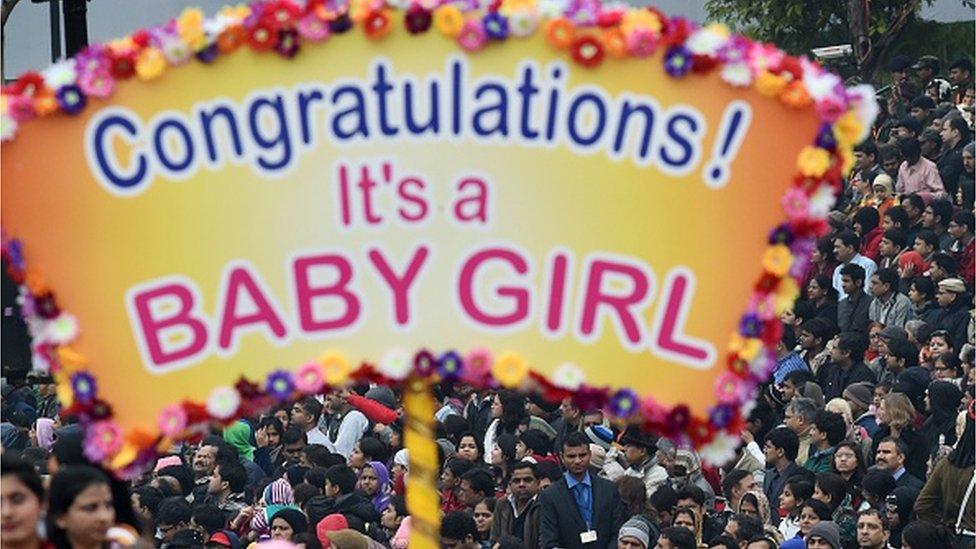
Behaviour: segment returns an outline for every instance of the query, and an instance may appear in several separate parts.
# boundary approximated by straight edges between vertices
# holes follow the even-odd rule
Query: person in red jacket
[[[867,206],[858,209],[853,218],[853,226],[855,231],[861,238],[861,246],[859,252],[861,255],[869,258],[876,263],[880,260],[879,246],[884,232],[880,225],[880,215],[877,209],[872,206]]]
[[[959,264],[959,273],[964,281],[971,284],[974,279],[974,242],[974,213],[969,211],[959,211],[953,215],[952,219],[948,225],[948,233],[954,238],[949,251]]]

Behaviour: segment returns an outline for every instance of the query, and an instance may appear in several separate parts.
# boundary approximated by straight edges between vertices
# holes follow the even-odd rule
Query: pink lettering
[[[370,250],[367,255],[379,274],[393,292],[394,302],[394,315],[396,324],[402,326],[408,324],[410,319],[409,292],[417,276],[424,264],[429,254],[429,249],[425,246],[420,246],[414,252],[404,274],[400,277],[395,273],[381,251],[377,249]]]
[[[549,304],[547,311],[546,324],[547,329],[552,332],[556,332],[561,328],[565,296],[565,292],[568,264],[568,259],[565,254],[559,253],[553,256],[551,271],[551,282]]]
[[[236,339],[235,330],[257,325],[266,325],[275,336],[280,339],[286,336],[286,329],[282,320],[258,283],[248,269],[243,267],[234,267],[227,276],[226,287],[226,295],[220,322],[218,344],[220,348],[225,349],[232,347]],[[241,292],[245,292],[254,303],[256,310],[248,314],[238,314],[238,308]]]
[[[585,336],[590,336],[594,333],[599,309],[603,305],[609,307],[617,322],[619,328],[623,330],[623,336],[632,344],[639,344],[642,340],[639,305],[649,294],[649,282],[647,276],[637,267],[610,260],[596,259],[591,262],[587,276],[581,316],[580,331]],[[629,292],[619,295],[612,294],[605,291],[603,281],[606,274],[613,274],[625,277],[631,281],[632,286]]]
[[[183,360],[199,353],[207,347],[208,334],[206,323],[193,315],[195,304],[194,296],[190,288],[181,283],[168,283],[163,285],[137,292],[130,298],[135,309],[139,328],[136,335],[142,343],[149,356],[152,366],[159,367]],[[177,301],[176,312],[167,316],[154,317],[153,304],[159,300]],[[176,330],[190,336],[182,345],[172,337],[167,338],[162,332]]]
[[[668,276],[664,293],[665,299],[663,313],[659,311],[660,318],[658,334],[656,340],[656,346],[662,351],[683,357],[696,363],[709,363],[714,352],[710,346],[693,342],[679,333],[683,330],[686,311],[690,304],[694,281],[690,273],[681,271],[671,271]]]
[[[361,307],[359,298],[347,288],[353,277],[353,270],[349,261],[341,255],[325,254],[299,258],[294,261],[293,270],[300,328],[306,332],[336,330],[351,326],[360,317]],[[316,318],[314,308],[314,299],[331,298],[340,300],[344,306],[344,312],[335,318]],[[310,278],[312,269],[328,266],[338,272],[338,280],[331,284],[322,286],[313,286]]]
[[[482,250],[469,257],[463,264],[459,278],[458,295],[463,312],[476,322],[493,327],[502,327],[515,324],[527,318],[529,311],[529,292],[526,288],[514,286],[499,286],[496,290],[497,296],[509,298],[514,302],[511,312],[500,314],[493,314],[484,310],[480,305],[476,303],[474,285],[477,271],[482,264],[494,260],[503,261],[509,264],[518,275],[525,275],[528,271],[528,263],[518,252],[498,247],[493,247]]]

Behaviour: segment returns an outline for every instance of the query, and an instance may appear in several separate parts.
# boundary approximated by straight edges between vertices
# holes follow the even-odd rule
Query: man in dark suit
[[[539,495],[540,507],[540,546],[545,549],[557,547],[566,549],[608,547],[616,547],[618,532],[626,518],[620,497],[614,484],[589,473],[590,455],[588,436],[580,432],[572,432],[567,434],[563,442],[561,457],[566,471],[561,479],[554,483]]]
[[[888,472],[895,478],[896,486],[900,487],[904,486],[920,490],[925,485],[922,480],[906,471],[905,462],[909,449],[906,443],[897,437],[890,436],[882,439],[877,448],[875,467]]]

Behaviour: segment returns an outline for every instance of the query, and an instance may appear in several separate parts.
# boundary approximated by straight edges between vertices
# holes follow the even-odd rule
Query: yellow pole
[[[405,427],[404,439],[409,456],[409,472],[406,484],[406,503],[412,522],[409,543],[410,549],[437,549],[440,545],[440,503],[437,489],[438,463],[438,455],[433,428],[435,408],[429,381],[412,377],[406,385],[406,391],[404,395]]]

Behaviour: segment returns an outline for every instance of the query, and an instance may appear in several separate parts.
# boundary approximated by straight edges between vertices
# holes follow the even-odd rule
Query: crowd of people
[[[751,412],[737,457],[720,469],[704,464],[694,451],[637,429],[612,423],[602,411],[508,391],[483,391],[455,383],[437,385],[436,433],[440,466],[441,546],[463,548],[563,547],[796,549],[800,548],[933,549],[972,547],[976,539],[974,479],[974,235],[973,64],[966,58],[953,62],[943,80],[938,59],[925,56],[914,61],[896,56],[889,66],[893,84],[872,139],[856,146],[856,166],[837,209],[830,214],[830,233],[819,241],[800,299],[780,318],[784,325],[775,372]],[[155,545],[167,548],[238,548],[266,540],[281,540],[309,548],[407,547],[412,521],[405,500],[405,480],[410,474],[398,393],[386,385],[359,386],[298,401],[214,430],[197,443],[176,445],[137,481],[122,482],[86,460],[81,428],[61,415],[52,384],[38,383],[3,387],[1,545],[18,549]]]

